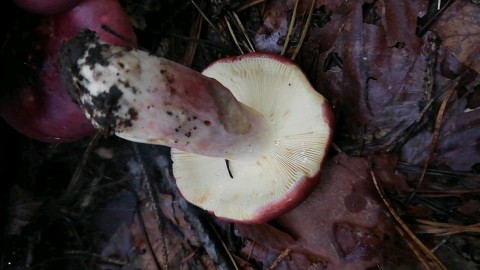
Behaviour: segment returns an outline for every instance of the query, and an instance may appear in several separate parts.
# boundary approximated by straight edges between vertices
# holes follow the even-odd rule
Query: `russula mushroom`
[[[13,13],[12,23],[15,27],[8,28],[0,57],[2,64],[0,82],[0,116],[12,127],[19,132],[31,138],[48,143],[63,143],[77,140],[86,136],[93,134],[95,130],[80,108],[72,102],[71,98],[65,90],[59,68],[60,54],[60,48],[65,41],[70,39],[86,28],[92,29],[98,33],[99,38],[107,42],[127,46],[136,46],[136,36],[128,16],[117,0],[81,0],[48,0],[44,1],[18,0],[17,4],[33,5],[32,8],[39,7],[56,9],[60,4],[71,9],[61,13],[49,16],[36,16],[22,11],[7,2],[4,7]]]
[[[80,104],[94,125],[105,131],[136,142],[160,144],[172,147],[173,172],[180,192],[186,200],[225,220],[249,223],[257,223],[267,221],[298,204],[317,182],[319,171],[332,135],[332,113],[325,99],[314,90],[301,70],[293,63],[281,57],[268,54],[252,54],[220,60],[212,64],[201,74],[171,61],[153,56],[145,52],[106,44],[98,40],[93,33],[87,31],[65,45],[63,49],[62,69],[72,95]]]
[[[13,2],[22,8],[28,11],[35,13],[42,14],[46,14],[50,15],[60,13],[68,10],[76,5],[81,0],[44,0],[40,1],[36,0],[13,0]]]

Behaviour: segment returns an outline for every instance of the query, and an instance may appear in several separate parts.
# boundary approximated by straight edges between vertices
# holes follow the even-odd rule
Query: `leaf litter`
[[[328,98],[336,113],[336,133],[332,150],[322,173],[320,183],[301,205],[271,222],[258,225],[233,224],[222,222],[186,203],[176,191],[170,169],[168,149],[133,144],[113,138],[103,138],[94,143],[90,152],[82,157],[83,151],[88,148],[89,140],[64,145],[49,146],[20,137],[2,123],[2,132],[12,142],[2,141],[2,174],[5,187],[2,191],[6,220],[4,228],[1,269],[50,269],[57,267],[72,269],[399,269],[477,269],[480,263],[479,212],[480,114],[480,90],[478,57],[480,6],[474,1],[357,1],[299,0],[245,1],[127,1],[122,1],[137,27],[140,44],[147,50],[200,70],[220,56],[236,55],[251,50],[279,53],[285,48],[285,57],[294,56],[319,92]],[[197,19],[186,23],[180,19],[186,16]]]

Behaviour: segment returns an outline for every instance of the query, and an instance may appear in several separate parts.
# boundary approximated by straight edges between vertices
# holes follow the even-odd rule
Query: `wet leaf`
[[[345,16],[343,11],[332,10],[332,21],[322,28],[312,30],[312,37],[306,45],[305,52],[321,50],[317,62],[317,71],[315,81],[319,90],[330,98],[336,109],[339,120],[340,136],[349,136],[345,140],[357,147],[367,144],[389,145],[418,115],[418,103],[423,97],[422,87],[424,83],[425,56],[421,54],[422,40],[415,36],[416,18],[422,6],[408,2],[377,1],[372,4],[358,2]],[[342,61],[342,67],[329,69],[320,68],[331,53],[336,53]],[[370,23],[371,12],[375,12],[376,22]],[[324,36],[337,38],[325,41]],[[330,23],[333,27],[329,28]]]
[[[438,144],[435,149],[434,158],[431,165],[437,167],[455,170],[466,171],[471,170],[474,165],[480,163],[480,110],[476,109],[469,109],[467,106],[467,97],[455,95],[452,100],[448,105],[447,109],[440,132]],[[422,131],[408,142],[403,148],[402,153],[403,160],[416,164],[424,164],[428,154],[428,150],[432,137],[432,133],[428,131]]]
[[[432,31],[437,31],[440,37],[442,38],[444,46],[465,65],[473,69],[477,72],[480,72],[480,60],[478,56],[480,53],[480,49],[478,45],[480,41],[480,5],[473,3],[475,1],[455,1],[436,22],[432,27]]]
[[[269,2],[265,12],[263,15],[263,24],[257,31],[255,37],[256,49],[260,51],[278,53],[282,50],[288,30],[291,18],[291,14],[294,9],[297,0],[275,0]],[[299,0],[296,15],[300,18],[305,17],[311,4],[311,0]],[[295,39],[298,39],[299,34],[302,30],[303,25],[297,22],[294,28],[293,35],[295,37],[292,43],[295,43]],[[314,8],[318,9],[322,5],[323,1],[319,0],[312,0],[316,1]],[[297,21],[302,21],[297,18]]]
[[[367,159],[361,158],[353,158],[340,154],[330,160],[325,167],[319,184],[308,198],[299,206],[278,218],[271,224],[257,225],[237,225],[239,234],[255,242],[244,248],[244,252],[261,261],[267,266],[272,265],[281,253],[290,250],[289,254],[279,263],[280,269],[290,268],[299,269],[317,269],[320,265],[325,268],[318,269],[363,269],[379,264],[382,260],[382,247],[388,226],[383,211],[383,206],[377,197],[369,175],[369,165]],[[388,170],[393,171],[391,165],[381,167],[378,171]]]
[[[401,151],[401,159],[422,166],[427,158],[435,121],[444,93],[454,86],[454,80],[468,72],[471,76],[458,86],[463,89],[448,106],[441,129],[437,148],[430,162],[432,166],[444,167],[456,170],[470,170],[479,160],[480,125],[476,109],[480,104],[478,90],[475,53],[478,35],[473,35],[478,24],[478,5],[465,1],[459,1],[448,7],[423,37],[416,36],[419,18],[427,15],[429,1],[359,1],[346,3],[335,1],[321,1],[316,4],[329,16],[329,21],[323,26],[311,26],[309,37],[303,47],[302,63],[317,89],[329,99],[335,110],[337,119],[336,140],[341,149],[352,154],[370,154],[381,151]],[[285,35],[292,7],[287,0],[286,5],[281,5],[275,0],[266,10],[264,24],[257,36],[266,27],[279,36]],[[275,46],[256,41],[260,50],[279,51],[278,38]],[[461,27],[466,24],[472,27]]]

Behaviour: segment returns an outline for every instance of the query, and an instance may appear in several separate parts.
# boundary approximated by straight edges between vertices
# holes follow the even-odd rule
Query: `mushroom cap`
[[[258,223],[265,222],[292,208],[303,200],[318,181],[318,176],[332,137],[333,127],[333,116],[326,99],[313,88],[299,67],[294,63],[280,56],[258,53],[250,54],[217,60],[201,73],[217,80],[232,92],[239,101],[263,114],[273,124],[271,134],[265,134],[268,145],[263,155],[253,155],[251,159],[229,160],[228,165],[223,158],[201,156],[172,148],[173,171],[179,191],[187,201],[212,213],[223,220],[246,223]]]

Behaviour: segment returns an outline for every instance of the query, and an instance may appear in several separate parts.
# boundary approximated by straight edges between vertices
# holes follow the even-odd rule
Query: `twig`
[[[287,256],[291,253],[291,249],[287,248],[280,253],[272,264],[268,269],[269,270],[274,270]]]

